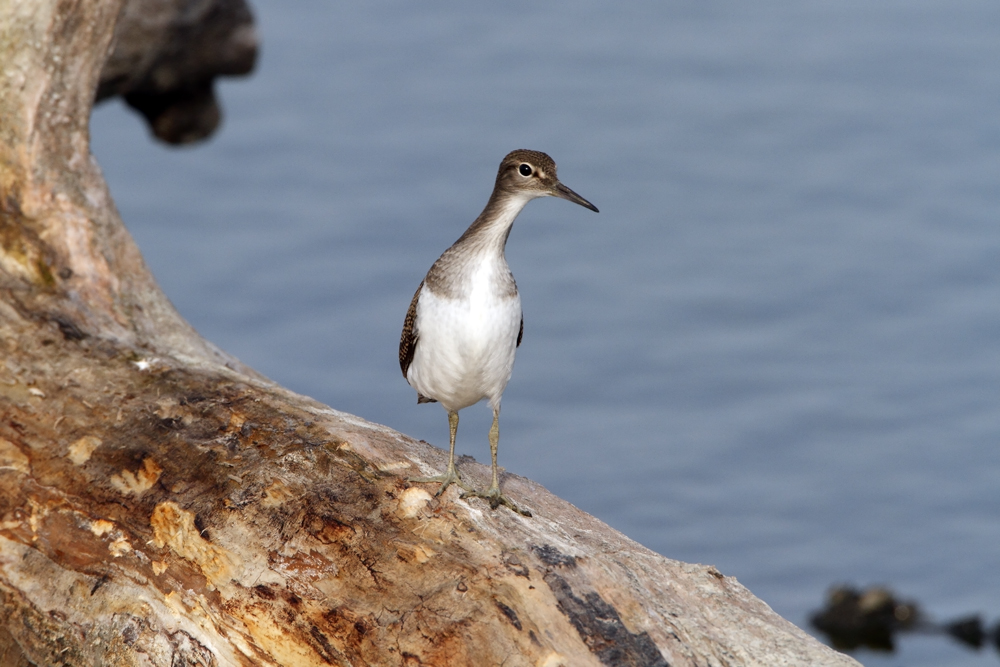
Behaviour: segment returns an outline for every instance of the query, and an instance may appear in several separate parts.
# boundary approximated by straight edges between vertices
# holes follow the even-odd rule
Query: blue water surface
[[[548,151],[559,163],[561,180],[602,209],[599,215],[554,198],[531,203],[515,224],[506,252],[522,294],[526,329],[501,419],[500,465],[529,477],[667,557],[716,565],[800,626],[834,583],[887,584],[940,619],[981,611],[991,623],[1000,615],[1000,410],[1000,5],[985,0],[808,2],[712,0],[675,2],[335,3],[254,3],[264,48],[254,77],[221,83],[225,125],[207,145],[175,150],[151,141],[141,120],[116,101],[99,107],[92,120],[93,146],[121,212],[161,285],[184,316],[206,337],[292,390],[440,445],[447,445],[447,421],[439,406],[420,405],[399,372],[395,351],[405,310],[427,268],[482,210],[503,154],[521,147]],[[971,651],[939,639],[914,638],[894,654],[856,653],[871,666],[997,664],[995,650]],[[488,462],[486,405],[463,410],[458,450]]]

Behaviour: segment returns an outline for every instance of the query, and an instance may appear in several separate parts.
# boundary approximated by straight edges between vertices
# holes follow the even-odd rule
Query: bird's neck
[[[524,207],[533,197],[524,193],[512,193],[495,189],[483,211],[470,226],[454,245],[473,252],[493,252],[503,255],[506,242],[515,219]]]
[[[504,249],[511,227],[518,214],[533,197],[522,193],[511,193],[494,190],[484,210],[465,232],[432,266],[425,279],[425,288],[439,295],[454,298],[467,297],[472,287],[472,276],[486,268],[492,276],[494,290],[502,296],[513,296],[517,294],[516,285],[506,264]]]

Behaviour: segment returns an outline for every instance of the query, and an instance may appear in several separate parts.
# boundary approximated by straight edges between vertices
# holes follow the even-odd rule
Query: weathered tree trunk
[[[735,581],[710,567],[681,564],[653,553],[525,479],[510,476],[504,489],[535,514],[531,520],[447,493],[437,500],[404,477],[443,469],[445,452],[277,387],[203,340],[180,318],[159,290],[119,218],[87,144],[89,112],[122,0],[0,0],[0,555],[0,665],[259,665],[854,665],[778,616]],[[465,466],[464,473],[485,485],[488,468]]]

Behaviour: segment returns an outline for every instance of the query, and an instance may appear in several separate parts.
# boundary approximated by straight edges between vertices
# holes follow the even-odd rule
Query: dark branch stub
[[[98,102],[117,95],[124,97],[126,103],[145,117],[154,135],[166,143],[177,145],[201,141],[214,133],[221,121],[221,109],[214,91],[215,77],[246,75],[254,69],[258,51],[258,42],[250,9],[244,0],[211,0],[207,2],[192,0],[169,0],[167,10],[149,0],[128,0],[117,27],[115,46],[103,69],[96,98]]]

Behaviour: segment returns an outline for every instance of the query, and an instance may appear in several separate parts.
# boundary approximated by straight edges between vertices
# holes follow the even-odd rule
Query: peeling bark
[[[87,120],[121,4],[120,0],[0,0],[0,418],[0,665],[545,665],[856,665],[779,617],[738,583],[711,567],[684,564],[656,555],[526,479],[508,475],[504,490],[535,514],[531,519],[458,499],[454,488],[439,499],[404,479],[443,468],[446,452],[282,389],[203,340],[179,317],[156,285],[117,214],[88,146]],[[465,479],[485,486],[490,470],[479,464],[462,464]]]

